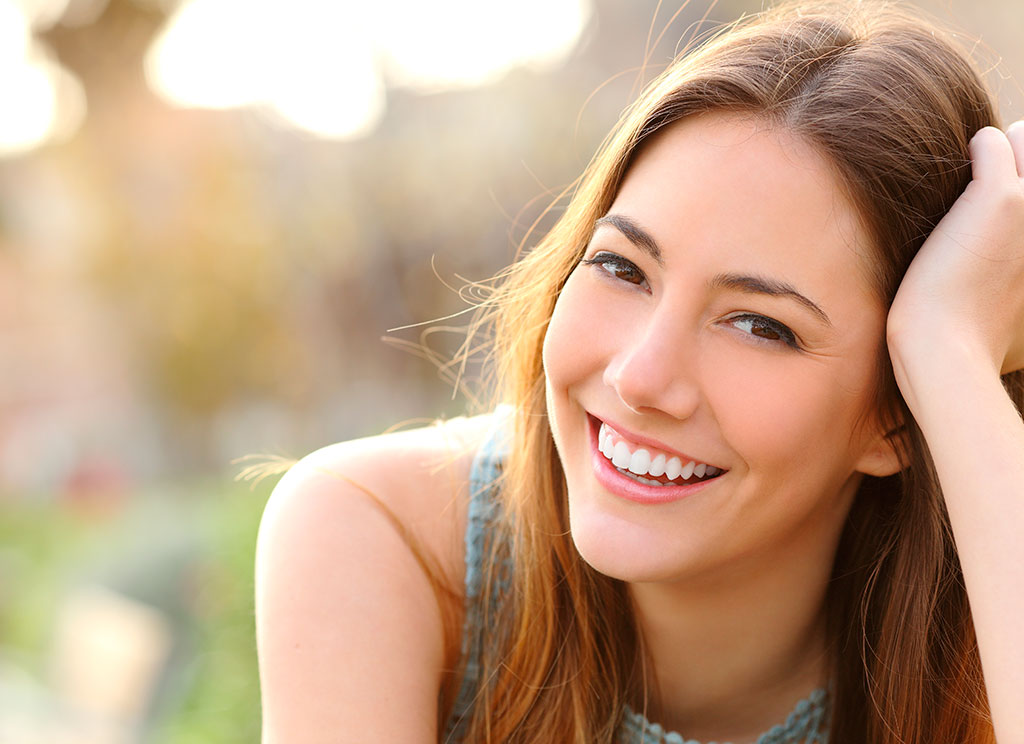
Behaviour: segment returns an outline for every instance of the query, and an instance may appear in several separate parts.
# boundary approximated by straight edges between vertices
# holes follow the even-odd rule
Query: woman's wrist
[[[966,335],[953,333],[945,325],[943,334],[902,333],[890,331],[888,342],[895,379],[908,406],[916,418],[920,419],[928,407],[941,406],[948,410],[951,399],[969,397],[972,392],[1001,386],[999,364],[982,344]]]

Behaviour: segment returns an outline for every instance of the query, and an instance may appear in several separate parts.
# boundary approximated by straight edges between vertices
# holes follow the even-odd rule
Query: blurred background
[[[554,196],[577,176],[628,102],[693,34],[761,7],[759,2],[677,3],[652,0],[276,0],[0,0],[0,742],[255,742],[259,736],[259,704],[253,633],[252,560],[259,515],[273,483],[235,484],[242,456],[255,453],[293,457],[328,443],[464,410],[472,403],[433,362],[457,349],[463,317],[405,330],[392,329],[442,318],[469,307],[456,291],[469,280],[484,280],[511,259]],[[960,29],[997,93],[1006,122],[1024,115],[1024,5],[1017,0],[946,0],[921,6]]]

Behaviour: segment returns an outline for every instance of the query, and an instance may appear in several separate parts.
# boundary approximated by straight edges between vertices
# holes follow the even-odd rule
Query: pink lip
[[[649,505],[662,504],[677,501],[693,494],[716,482],[717,478],[700,482],[675,486],[650,486],[634,480],[620,473],[599,450],[597,436],[601,420],[589,415],[589,430],[594,474],[599,483],[612,494],[637,503]],[[671,452],[674,450],[666,448],[655,440],[635,435],[621,429],[608,420],[607,424],[631,441]]]
[[[608,419],[599,419],[591,414],[590,418],[597,421],[597,428],[595,428],[595,432],[602,422],[606,424],[613,429],[622,437],[636,444],[642,445],[646,445],[651,448],[673,455],[678,456],[683,463],[693,460],[697,462],[705,462],[704,460],[682,453],[671,448],[655,439],[639,434],[633,432]],[[706,463],[712,466],[713,463]]]

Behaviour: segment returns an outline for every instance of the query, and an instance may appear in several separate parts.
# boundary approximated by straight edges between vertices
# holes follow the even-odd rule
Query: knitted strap
[[[461,656],[465,664],[460,688],[445,730],[443,742],[461,742],[465,737],[465,727],[480,687],[480,662],[483,640],[483,601],[480,596],[483,586],[483,560],[488,548],[488,539],[499,512],[498,490],[496,484],[506,452],[506,439],[501,412],[495,412],[496,423],[472,463],[469,482],[470,491],[465,538],[465,616],[462,635]]]

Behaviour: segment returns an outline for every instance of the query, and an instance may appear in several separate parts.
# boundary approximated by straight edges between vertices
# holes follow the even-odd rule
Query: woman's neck
[[[791,545],[768,556],[751,557],[745,564],[730,567],[727,574],[683,583],[637,583],[629,586],[647,658],[654,662],[648,676],[655,692],[652,713],[663,726],[699,740],[753,741],[763,731],[784,720],[796,702],[827,682],[829,671],[825,625],[825,594],[831,571],[835,542],[826,543],[819,538],[801,546]]]

